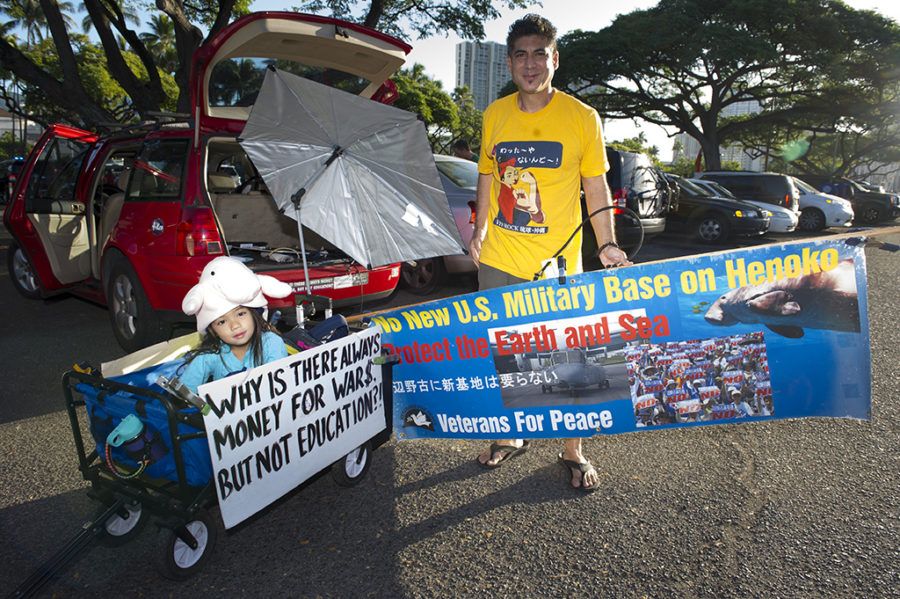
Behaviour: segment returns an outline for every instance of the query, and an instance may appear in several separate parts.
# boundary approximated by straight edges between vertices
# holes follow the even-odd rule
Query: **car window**
[[[218,139],[210,141],[207,147],[207,188],[212,192],[222,193],[245,188],[249,184],[253,184],[245,190],[260,190],[263,184],[246,153],[237,141]]]
[[[301,64],[293,61],[264,58],[243,57],[238,59],[225,59],[216,64],[211,73],[209,86],[210,94],[209,103],[211,107],[248,107],[254,104],[264,79],[267,68],[271,65],[282,71],[288,72],[354,94],[359,94],[371,83],[364,78],[337,70]]]
[[[768,194],[784,196],[787,193],[791,193],[790,185],[786,177],[771,175],[763,175],[758,177],[759,182]]]
[[[752,184],[752,177],[730,176],[715,176],[710,178],[724,186],[737,196],[746,195],[753,195],[757,190],[756,186]]]
[[[458,187],[469,189],[475,189],[477,185],[478,175],[477,164],[470,161],[462,161],[436,160],[435,163],[438,170],[452,181]]]
[[[720,197],[735,199],[735,196],[726,188],[718,183],[711,181],[707,183],[708,187],[716,193]]]
[[[183,172],[189,140],[178,139],[176,140],[149,140],[144,146],[133,164],[134,170],[129,183],[127,200],[144,199],[173,199],[180,198]]]
[[[686,193],[691,196],[710,197],[714,195],[711,191],[703,186],[698,185],[690,181],[680,178],[675,180],[680,188]]]
[[[45,148],[37,162],[29,182],[29,187],[26,199],[26,213],[59,213],[64,202],[71,202],[75,200],[75,191],[82,164],[90,145],[84,142],[70,139],[55,138]]]
[[[809,194],[815,194],[819,192],[810,185],[800,179],[794,178],[794,183],[802,193]]]

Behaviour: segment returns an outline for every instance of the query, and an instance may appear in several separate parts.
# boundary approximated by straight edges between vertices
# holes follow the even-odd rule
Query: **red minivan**
[[[61,292],[74,293],[108,305],[115,336],[124,349],[130,352],[168,337],[174,322],[186,321],[180,303],[208,261],[219,255],[237,256],[251,268],[290,283],[300,292],[305,288],[296,222],[280,213],[238,140],[269,64],[366,97],[388,102],[395,94],[388,78],[401,66],[411,48],[404,42],[359,25],[325,17],[284,12],[261,12],[238,19],[195,53],[191,77],[192,115],[162,115],[154,122],[128,127],[104,136],[62,125],[50,126],[27,158],[4,216],[4,224],[14,239],[8,250],[9,270],[14,285],[25,297],[38,298]],[[390,295],[399,281],[400,265],[365,269],[311,231],[303,229],[312,292],[333,298],[335,305],[358,305]],[[290,299],[269,301],[272,308],[294,306]]]

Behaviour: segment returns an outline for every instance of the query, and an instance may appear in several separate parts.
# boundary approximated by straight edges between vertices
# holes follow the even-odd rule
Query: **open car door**
[[[91,275],[89,238],[85,205],[76,194],[83,163],[96,139],[94,134],[76,128],[53,124],[44,134],[29,156],[20,174],[20,181],[6,215],[5,224],[29,258],[44,290],[49,291],[85,280]]]

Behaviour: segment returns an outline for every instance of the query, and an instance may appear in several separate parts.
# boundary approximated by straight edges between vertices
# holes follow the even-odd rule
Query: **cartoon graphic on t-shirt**
[[[517,167],[515,157],[499,164],[499,175],[501,186],[498,199],[499,207],[498,220],[504,220],[506,224],[522,227],[532,222],[539,224],[544,222],[544,215],[541,205],[540,194],[535,176],[526,169]]]

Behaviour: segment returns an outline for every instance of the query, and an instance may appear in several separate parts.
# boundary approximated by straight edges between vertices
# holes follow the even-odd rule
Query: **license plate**
[[[365,272],[333,277],[328,277],[317,279],[310,281],[310,290],[339,289],[344,289],[367,284],[369,279],[369,272]],[[295,290],[305,290],[305,284],[302,282],[297,282],[292,284]]]
[[[361,273],[357,273],[349,275],[334,277],[333,286],[334,289],[341,289],[364,285],[368,283],[368,272]]]

